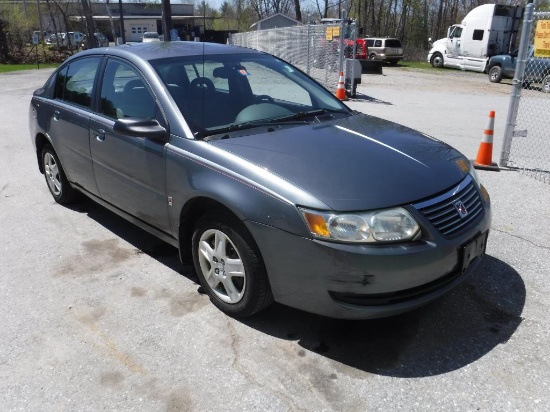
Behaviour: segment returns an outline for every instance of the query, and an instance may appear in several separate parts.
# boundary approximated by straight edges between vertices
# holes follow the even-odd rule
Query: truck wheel
[[[543,78],[541,86],[541,91],[545,93],[550,93],[550,73]]]
[[[490,82],[495,83],[500,83],[502,79],[502,70],[500,66],[494,66],[489,70],[489,74],[488,74]]]
[[[444,60],[442,54],[438,52],[437,52],[433,54],[430,62],[432,66],[438,68],[442,68],[444,65]]]
[[[376,55],[377,54],[373,53],[369,55],[369,59],[372,60],[376,60]]]

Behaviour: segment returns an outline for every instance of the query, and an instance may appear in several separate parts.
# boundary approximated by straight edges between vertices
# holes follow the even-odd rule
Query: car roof
[[[245,53],[258,54],[262,53],[252,49],[236,46],[222,44],[202,42],[193,42],[173,41],[171,42],[164,42],[142,43],[129,44],[112,47],[92,49],[78,53],[73,57],[91,54],[98,54],[118,56],[132,59],[134,57],[148,61],[171,57],[190,56],[224,54]]]

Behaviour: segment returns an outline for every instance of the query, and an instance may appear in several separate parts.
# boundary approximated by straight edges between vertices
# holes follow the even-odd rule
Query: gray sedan
[[[30,131],[39,166],[53,198],[60,204],[69,204],[80,192],[179,249],[181,260],[193,263],[202,286],[217,307],[233,317],[251,316],[274,301],[307,311],[337,318],[361,319],[394,315],[426,304],[452,289],[473,271],[484,254],[491,220],[490,199],[468,160],[455,149],[435,139],[394,123],[352,111],[319,84],[291,65],[268,54],[231,46],[189,42],[159,42],[90,50],[74,55],[57,69],[43,87],[35,91],[29,110]]]

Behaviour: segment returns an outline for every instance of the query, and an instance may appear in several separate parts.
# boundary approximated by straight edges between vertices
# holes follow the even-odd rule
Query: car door
[[[59,71],[57,75],[53,99],[48,110],[51,117],[48,130],[48,134],[69,181],[96,195],[99,193],[95,181],[90,149],[89,134],[90,119],[92,114],[92,99],[101,60],[97,55],[72,61]]]
[[[101,198],[137,218],[161,230],[168,232],[168,203],[166,193],[165,164],[165,150],[163,142],[122,134],[114,130],[116,120],[122,118],[136,118],[157,119],[161,124],[165,125],[160,109],[147,83],[136,68],[121,60],[111,58],[107,60],[100,85],[100,98],[98,106],[98,113],[92,116],[90,126],[90,143],[95,175]]]

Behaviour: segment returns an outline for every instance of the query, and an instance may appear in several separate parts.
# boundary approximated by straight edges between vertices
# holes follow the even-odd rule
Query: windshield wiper
[[[345,111],[334,109],[320,108],[322,109],[316,109],[308,111],[302,111],[286,116],[279,118],[271,120],[277,122],[302,119],[309,117],[313,117],[325,114],[346,113]]]
[[[202,132],[197,133],[196,136],[200,138],[204,138],[210,136],[234,131],[238,131],[248,129],[259,127],[271,126],[276,125],[302,125],[307,123],[304,121],[290,121],[278,119],[274,119],[270,120],[262,120],[245,122],[236,124],[232,124],[225,127],[209,130]]]
[[[244,122],[243,123],[231,124],[225,127],[209,130],[196,134],[198,138],[203,138],[214,135],[235,131],[243,130],[257,127],[261,127],[279,125],[298,125],[308,123],[304,120],[300,120],[310,117],[313,117],[325,114],[342,113],[346,113],[345,111],[332,109],[316,109],[309,111],[302,111],[278,118],[268,119],[262,119]]]

